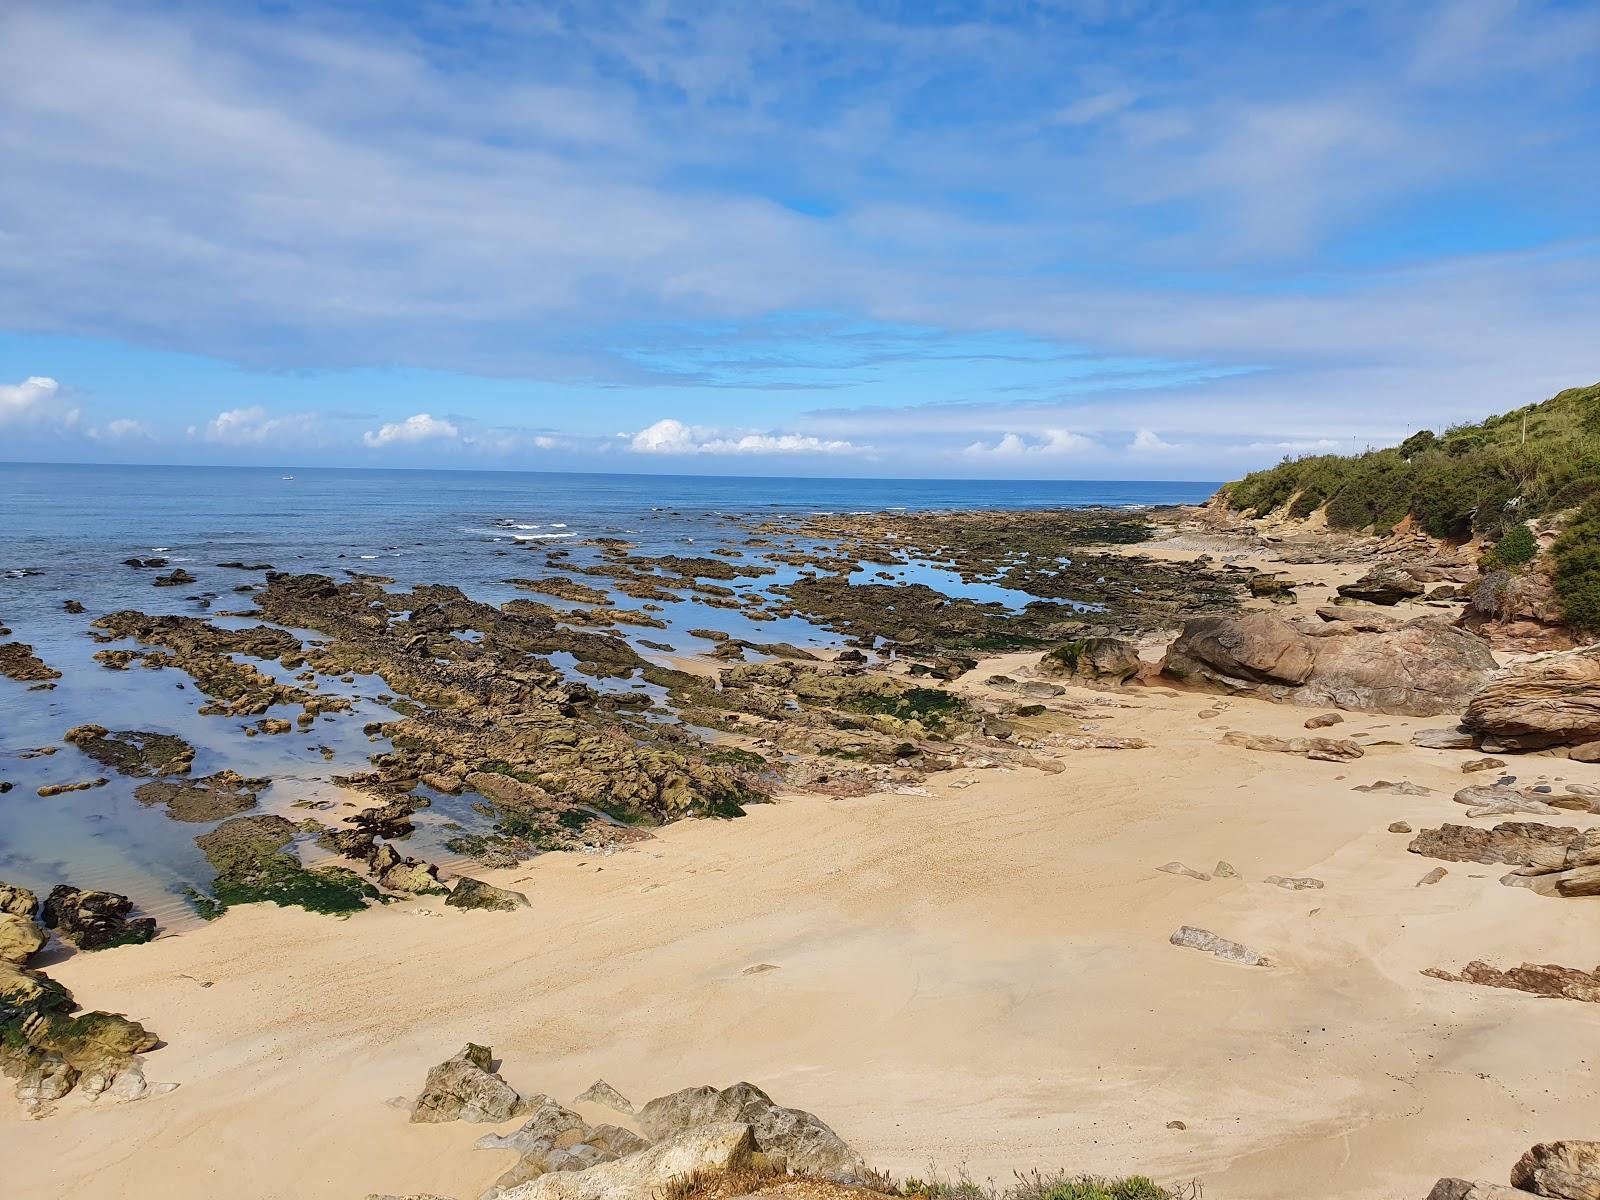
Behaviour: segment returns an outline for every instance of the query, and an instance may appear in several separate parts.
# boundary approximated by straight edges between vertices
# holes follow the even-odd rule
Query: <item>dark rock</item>
[[[129,918],[134,905],[127,897],[105,891],[76,889],[66,883],[54,887],[44,901],[41,916],[45,925],[56,930],[61,939],[82,950],[93,951],[121,945],[148,942],[156,936],[156,923],[153,918]]]

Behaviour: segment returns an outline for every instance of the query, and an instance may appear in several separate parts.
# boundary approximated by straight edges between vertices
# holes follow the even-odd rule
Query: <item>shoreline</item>
[[[1099,732],[1144,739],[1145,749],[1059,751],[1060,773],[1001,766],[937,771],[916,787],[861,796],[787,795],[734,821],[680,820],[611,855],[571,851],[473,875],[526,893],[532,906],[509,913],[457,912],[430,896],[376,907],[342,920],[258,903],[154,943],[68,957],[48,968],[85,1006],[125,1012],[166,1039],[144,1069],[179,1090],[132,1106],[68,1097],[48,1121],[28,1122],[9,1094],[0,1099],[0,1154],[22,1195],[184,1200],[216,1194],[320,1200],[385,1191],[474,1197],[514,1160],[470,1147],[482,1128],[408,1124],[404,1107],[430,1066],[468,1040],[492,1045],[511,1085],[565,1102],[600,1076],[637,1101],[693,1084],[753,1081],[781,1103],[816,1111],[872,1165],[903,1175],[966,1169],[980,1181],[1038,1167],[1200,1181],[1213,1196],[1263,1199],[1297,1191],[1369,1199],[1422,1192],[1441,1174],[1493,1175],[1531,1141],[1587,1133],[1594,1064],[1572,1048],[1595,1043],[1600,1008],[1432,979],[1420,971],[1480,959],[1589,964],[1596,940],[1567,903],[1496,883],[1504,868],[1451,862],[1441,883],[1417,885],[1435,861],[1410,854],[1388,823],[1404,819],[1416,829],[1460,819],[1461,752],[1418,749],[1408,735],[1442,720],[1347,712],[1339,731],[1368,750],[1356,763],[1321,762],[1223,745],[1226,730],[1297,737],[1313,708],[1162,686],[1068,687],[1059,702],[1088,709]],[[1179,925],[1197,925],[1261,950],[1271,968],[1240,967],[1167,943]],[[1030,677],[1039,652],[986,657],[949,690],[999,700],[988,676]],[[1600,765],[1521,755],[1509,770],[1600,785]],[[1200,881],[1156,870],[1172,860],[1207,873],[1224,859],[1240,876]],[[1327,586],[1360,570],[1339,564],[1285,569]],[[1382,778],[1432,788],[1421,797],[1351,790]],[[1268,875],[1318,877],[1323,889],[1291,892],[1263,882]],[[1117,548],[1129,554],[1196,554],[1160,541]],[[1560,822],[1594,829],[1600,818],[1573,812]]]

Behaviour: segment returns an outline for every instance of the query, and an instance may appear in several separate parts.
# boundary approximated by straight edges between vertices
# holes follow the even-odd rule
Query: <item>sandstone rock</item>
[[[1311,759],[1340,762],[1353,761],[1364,756],[1364,751],[1359,744],[1347,739],[1311,738],[1284,738],[1271,735],[1252,734],[1241,731],[1230,731],[1221,738],[1224,744],[1257,751],[1299,754]]]
[[[1392,823],[1388,827],[1388,831],[1392,833],[1401,834],[1412,833],[1412,828],[1406,821],[1397,821]]]
[[[1423,594],[1425,588],[1395,563],[1380,563],[1355,582],[1341,586],[1336,589],[1339,595],[1349,599],[1360,600],[1386,606],[1393,606],[1404,600],[1413,599]]]
[[[1344,624],[1308,626],[1292,623],[1269,611],[1199,617],[1190,620],[1163,660],[1162,672],[1193,684],[1262,695],[1299,704],[1421,716],[1458,711],[1496,669],[1486,642],[1438,620],[1415,620],[1385,632],[1366,632]]]
[[[1513,1186],[1553,1200],[1600,1200],[1600,1141],[1558,1141],[1535,1145],[1522,1156],[1512,1169],[1510,1179]]]
[[[1474,749],[1477,743],[1476,735],[1469,731],[1456,728],[1454,729],[1436,729],[1420,730],[1413,733],[1411,740],[1413,745],[1431,749]]]
[[[1326,728],[1344,721],[1344,717],[1336,712],[1330,712],[1308,718],[1304,723],[1304,727],[1308,729]]]
[[[1155,868],[1159,871],[1171,874],[1183,875],[1201,881],[1210,881],[1210,875],[1188,867],[1181,863],[1174,861]]]
[[[1215,955],[1223,960],[1249,966],[1270,966],[1267,959],[1243,944],[1225,939],[1209,931],[1189,926],[1183,926],[1172,934],[1169,941],[1176,946],[1198,950]]]
[[[1463,773],[1470,774],[1488,770],[1496,770],[1506,766],[1505,761],[1494,757],[1482,757],[1476,759],[1472,759],[1462,763],[1460,768]]]
[[[1414,886],[1418,887],[1435,885],[1446,877],[1448,873],[1447,869],[1442,867],[1435,867],[1423,875]]]
[[[638,1200],[657,1195],[674,1180],[702,1172],[727,1171],[749,1166],[758,1146],[749,1124],[700,1124],[642,1151],[580,1171],[549,1173],[499,1194],[501,1200]]]
[[[635,1109],[629,1100],[603,1079],[598,1079],[576,1098],[575,1102],[597,1104],[631,1116]]]
[[[1409,844],[1408,851],[1422,856],[1445,860],[1520,866],[1541,860],[1553,850],[1557,862],[1563,864],[1568,850],[1588,846],[1592,838],[1573,827],[1558,827],[1535,822],[1505,822],[1488,829],[1478,827],[1446,824],[1437,829],[1425,829]],[[1595,845],[1600,845],[1600,834],[1593,838]]]
[[[1310,877],[1284,877],[1276,875],[1265,877],[1264,883],[1288,890],[1320,890],[1325,886],[1323,881]]]
[[[497,911],[510,911],[529,905],[526,896],[519,892],[500,888],[463,875],[457,881],[445,903],[453,907]]]
[[[30,917],[19,916],[8,912],[0,912],[0,961],[21,964],[45,945],[49,937],[48,932]]]
[[[30,919],[35,915],[38,905],[37,898],[33,892],[25,888],[0,882],[0,913],[6,913]]]
[[[62,940],[82,950],[91,951],[127,944],[147,942],[155,938],[156,924],[153,918],[129,918],[133,905],[127,897],[105,891],[76,889],[66,883],[52,889],[44,902],[41,915],[44,924],[56,930]]]
[[[1569,751],[1568,756],[1571,760],[1586,763],[1600,763],[1600,739],[1583,743],[1575,746]]]
[[[719,1090],[706,1086],[690,1088],[650,1101],[638,1113],[638,1123],[646,1136],[656,1142],[700,1129],[716,1128],[732,1121],[746,1125],[753,1131],[756,1145],[765,1154],[782,1153],[791,1171],[821,1176],[840,1182],[860,1181],[865,1169],[861,1158],[827,1125],[810,1112],[778,1106],[759,1088],[744,1082]]]
[[[1563,816],[1562,810],[1555,807],[1540,795],[1496,785],[1492,786],[1474,786],[1461,789],[1454,794],[1453,801],[1469,807],[1468,816],[1479,816],[1525,814],[1548,816]]]
[[[1142,665],[1137,651],[1131,643],[1115,637],[1089,637],[1069,642],[1055,648],[1040,658],[1039,670],[1047,676],[1067,677],[1078,683],[1112,685],[1122,685],[1137,675]]]
[[[1600,1003],[1600,966],[1593,973],[1551,964],[1522,963],[1519,967],[1502,970],[1480,960],[1469,962],[1458,974],[1435,968],[1424,969],[1422,974],[1438,979],[1522,991],[1542,996]]]
[[[1428,1194],[1427,1200],[1528,1200],[1528,1194],[1519,1190],[1482,1181],[1475,1182],[1449,1177],[1438,1180]]]
[[[1404,780],[1395,781],[1377,780],[1370,784],[1355,786],[1352,790],[1365,793],[1381,792],[1407,796],[1420,796],[1432,794],[1432,789]]]
[[[1510,666],[1473,695],[1462,718],[1464,726],[1508,749],[1534,749],[1565,743],[1583,744],[1600,738],[1600,644]]]
[[[509,1120],[527,1110],[527,1105],[521,1096],[496,1073],[491,1072],[492,1053],[488,1047],[469,1043],[457,1055],[429,1070],[423,1090],[413,1105],[410,1119],[414,1123],[437,1123],[459,1120],[475,1123],[497,1123]]]
[[[1224,860],[1219,860],[1214,870],[1213,874],[1218,878],[1237,878],[1238,873],[1231,863]]]

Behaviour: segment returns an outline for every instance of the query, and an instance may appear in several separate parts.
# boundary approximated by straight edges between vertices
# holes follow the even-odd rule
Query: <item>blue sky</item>
[[[833,3],[680,3],[110,4],[12,0],[0,12],[0,459],[375,465],[772,474],[1221,479],[1295,452],[1362,448],[1600,379],[1600,5],[1477,0],[1448,3]]]

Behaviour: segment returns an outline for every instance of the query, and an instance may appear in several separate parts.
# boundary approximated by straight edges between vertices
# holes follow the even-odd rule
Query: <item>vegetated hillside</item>
[[[1303,518],[1326,503],[1328,523],[1334,528],[1385,532],[1409,515],[1434,536],[1463,539],[1475,533],[1496,539],[1524,519],[1578,506],[1600,493],[1600,385],[1566,390],[1548,400],[1473,424],[1454,425],[1438,435],[1423,429],[1398,446],[1353,456],[1325,455],[1293,459],[1251,474],[1221,489],[1233,507],[1265,515],[1293,503],[1287,515]]]
[[[1600,632],[1600,384],[1563,391],[1551,399],[1475,423],[1452,426],[1439,435],[1424,429],[1397,446],[1352,456],[1326,455],[1288,460],[1224,486],[1222,493],[1232,507],[1262,515],[1281,511],[1300,519],[1324,505],[1330,527],[1386,532],[1409,516],[1434,536],[1461,540],[1477,534],[1497,543],[1487,563],[1515,571],[1536,558],[1539,546],[1523,525],[1526,520],[1578,508],[1546,560],[1563,617],[1576,626]]]

